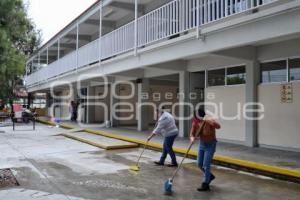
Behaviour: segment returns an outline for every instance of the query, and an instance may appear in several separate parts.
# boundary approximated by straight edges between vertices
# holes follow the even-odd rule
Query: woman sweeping
[[[191,142],[194,142],[196,138],[195,137],[199,133],[201,125],[204,123],[203,127],[203,131],[201,132],[199,136],[200,142],[198,151],[198,155],[197,162],[198,166],[204,173],[204,179],[201,186],[196,190],[201,191],[206,191],[210,190],[209,184],[210,186],[211,181],[215,179],[215,177],[211,172],[211,165],[214,154],[216,150],[216,146],[217,142],[216,137],[216,129],[220,129],[221,127],[219,123],[212,119],[209,119],[204,110],[203,109],[199,109],[195,112],[190,133],[190,138]]]
[[[165,109],[163,108],[157,110],[157,115],[159,119],[158,120],[156,128],[153,130],[152,134],[148,137],[148,141],[150,141],[155,135],[159,134],[163,135],[164,139],[163,148],[162,154],[160,159],[161,160],[153,162],[157,165],[164,165],[165,160],[168,154],[170,155],[172,162],[172,163],[167,165],[167,166],[172,167],[177,167],[178,165],[177,163],[175,154],[172,148],[175,140],[178,135],[178,130],[176,126],[174,117],[168,112],[163,110]]]

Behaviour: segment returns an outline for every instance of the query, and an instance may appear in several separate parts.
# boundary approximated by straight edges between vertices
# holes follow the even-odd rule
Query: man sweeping
[[[173,150],[173,144],[175,140],[178,135],[178,130],[176,126],[174,117],[168,112],[163,108],[155,110],[157,111],[158,121],[156,127],[148,138],[147,140],[150,141],[155,135],[160,134],[164,137],[163,148],[162,154],[160,159],[161,160],[153,162],[157,165],[164,165],[165,161],[166,158],[169,153],[170,156],[172,161],[170,165],[169,163],[167,166],[172,167],[177,167],[178,165],[176,160],[176,156]]]
[[[221,128],[220,124],[213,119],[211,119],[208,117],[203,109],[199,109],[195,112],[190,133],[190,139],[192,143],[198,138],[194,137],[199,133],[201,125],[203,124],[203,130],[200,134],[199,136],[200,142],[198,151],[198,155],[197,162],[198,166],[204,173],[204,179],[202,185],[196,190],[201,191],[206,191],[210,190],[209,184],[210,186],[211,181],[215,179],[215,177],[211,172],[211,165],[214,154],[216,150],[216,146],[217,142],[216,137],[216,129],[220,129]]]

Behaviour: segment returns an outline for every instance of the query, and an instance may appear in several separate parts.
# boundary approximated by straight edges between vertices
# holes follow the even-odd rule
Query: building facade
[[[144,131],[155,124],[154,106],[166,105],[176,117],[182,138],[188,135],[194,108],[204,106],[208,112],[218,118],[223,127],[218,133],[218,140],[250,146],[259,146],[300,151],[300,13],[300,0],[121,0],[102,0],[95,3],[50,40],[29,58],[26,65],[26,87],[31,94],[47,93],[48,115],[63,119],[68,119],[70,101],[80,101],[80,123],[99,126],[108,122],[113,126],[134,127]]]

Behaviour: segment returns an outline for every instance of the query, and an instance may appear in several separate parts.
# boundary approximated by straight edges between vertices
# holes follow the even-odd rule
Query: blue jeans
[[[211,165],[214,154],[216,150],[216,141],[209,143],[200,142],[198,153],[197,163],[199,168],[204,172],[204,181],[202,182],[209,184],[213,175],[211,173]]]
[[[167,154],[169,154],[171,158],[172,162],[172,164],[177,164],[176,157],[176,156],[172,148],[174,141],[177,136],[178,135],[174,135],[172,136],[166,137],[164,138],[163,149],[162,154],[160,159],[160,163],[164,163],[167,156]]]

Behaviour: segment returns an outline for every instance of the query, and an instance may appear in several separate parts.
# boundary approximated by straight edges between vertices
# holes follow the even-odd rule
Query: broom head
[[[172,195],[172,181],[173,180],[169,179],[165,182],[164,187],[164,194],[167,195]]]
[[[140,169],[140,167],[136,165],[132,165],[134,166],[129,166],[129,170],[134,171],[139,171]]]

